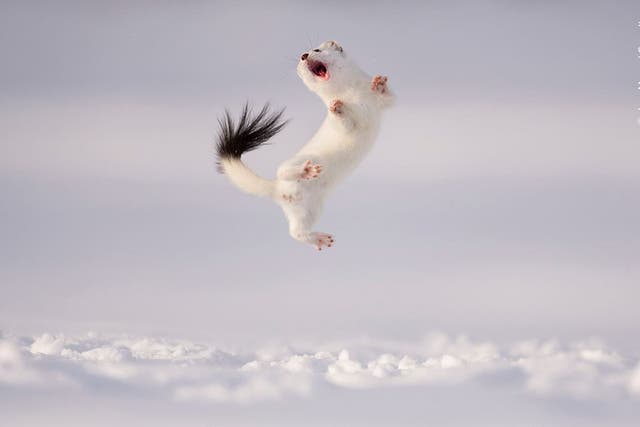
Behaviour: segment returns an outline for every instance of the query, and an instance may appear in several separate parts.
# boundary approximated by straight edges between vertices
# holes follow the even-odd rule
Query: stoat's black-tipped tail
[[[265,105],[257,115],[253,115],[248,105],[246,103],[236,124],[227,110],[224,117],[219,120],[220,129],[216,146],[218,161],[218,170],[226,175],[231,182],[241,190],[258,196],[273,197],[275,190],[274,182],[258,176],[241,161],[242,154],[256,149],[265,143],[285,126],[287,122],[282,120],[283,110],[274,113],[270,111],[269,103]]]
[[[216,147],[218,159],[218,165],[220,166],[222,160],[239,159],[243,153],[257,149],[285,127],[288,121],[282,119],[284,109],[277,112],[271,112],[269,104],[265,104],[258,114],[254,116],[247,102],[243,108],[238,123],[235,123],[228,110],[225,111],[224,117],[218,120],[220,127]]]

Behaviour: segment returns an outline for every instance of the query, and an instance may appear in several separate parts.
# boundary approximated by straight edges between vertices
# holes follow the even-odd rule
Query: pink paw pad
[[[321,165],[312,164],[311,160],[307,160],[303,167],[303,171],[300,177],[302,179],[313,179],[317,178],[323,169]]]
[[[373,78],[371,85],[371,89],[376,92],[383,94],[387,91],[387,81],[389,79],[385,76],[383,76],[378,75]]]
[[[312,234],[313,239],[313,243],[317,250],[320,251],[325,247],[330,247],[334,244],[334,240],[333,236],[329,234],[316,232]]]
[[[301,198],[299,194],[286,194],[284,193],[281,195],[283,200],[289,203],[292,203],[297,202],[301,200]]]
[[[343,111],[344,103],[340,100],[333,100],[330,105],[328,110],[335,114],[339,115],[343,113]]]

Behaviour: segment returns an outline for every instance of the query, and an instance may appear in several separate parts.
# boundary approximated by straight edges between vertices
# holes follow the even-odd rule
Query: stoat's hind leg
[[[310,231],[311,227],[315,221],[318,214],[318,210],[312,210],[302,206],[288,205],[282,206],[289,223],[289,230],[291,237],[299,241],[313,245],[317,250],[321,250],[326,247],[331,247],[334,242],[333,236],[329,234],[315,231]]]

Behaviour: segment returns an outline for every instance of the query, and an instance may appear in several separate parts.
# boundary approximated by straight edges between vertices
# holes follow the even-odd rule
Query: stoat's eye
[[[314,52],[320,52],[320,49],[313,49]]]

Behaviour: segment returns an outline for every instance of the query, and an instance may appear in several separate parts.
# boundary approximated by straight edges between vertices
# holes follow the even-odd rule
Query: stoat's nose
[[[301,60],[303,61],[307,59],[309,55],[308,53],[304,53],[303,55],[302,53]]]

